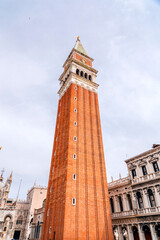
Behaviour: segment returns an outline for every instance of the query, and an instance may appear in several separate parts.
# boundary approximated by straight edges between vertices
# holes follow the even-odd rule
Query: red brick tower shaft
[[[59,102],[54,142],[46,203],[42,233],[42,240],[46,240],[50,239],[55,240],[113,240],[112,226],[110,208],[108,193],[105,164],[101,128],[99,109],[98,103],[96,77],[97,71],[92,66],[93,59],[89,57],[78,39],[75,46],[64,64],[64,71],[60,78],[61,87],[59,91],[60,98]]]

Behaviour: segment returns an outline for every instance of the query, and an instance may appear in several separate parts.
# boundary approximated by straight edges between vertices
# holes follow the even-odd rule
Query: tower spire
[[[88,55],[86,51],[80,41],[79,37],[78,35],[75,46],[74,45],[74,49],[81,53],[82,54],[86,55],[87,57]]]

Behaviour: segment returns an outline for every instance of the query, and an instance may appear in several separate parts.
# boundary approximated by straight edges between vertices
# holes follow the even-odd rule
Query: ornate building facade
[[[112,222],[114,234],[114,238],[118,240],[128,239],[131,240],[160,240],[160,145],[153,145],[152,149],[148,151],[129,159],[125,161],[127,165],[129,176],[112,182],[108,184],[109,190],[110,201],[112,216]]]
[[[0,240],[9,240],[13,238],[13,239],[18,240],[26,240],[31,239],[30,234],[31,236],[31,228],[34,216],[34,211],[35,213],[36,209],[40,208],[46,197],[47,188],[46,187],[38,186],[35,185],[28,191],[27,198],[25,201],[20,200],[16,199],[16,200],[8,198],[9,193],[12,182],[12,173],[5,183],[3,181],[3,175],[0,176]],[[43,222],[42,218],[41,220],[41,224]]]
[[[5,183],[3,180],[3,170],[2,173],[0,177],[0,239],[3,240],[10,240],[11,238],[13,227],[13,222],[15,211],[15,207],[11,204],[13,203],[12,199],[9,199],[8,197],[10,189],[12,182],[12,173],[10,176],[6,181]]]

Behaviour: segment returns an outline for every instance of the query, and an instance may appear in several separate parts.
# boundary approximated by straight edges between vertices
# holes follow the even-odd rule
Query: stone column
[[[139,239],[141,240],[145,240],[145,237],[144,232],[143,232],[141,227],[139,223],[138,225],[138,229]]]
[[[144,206],[144,208],[150,208],[148,196],[147,189],[142,189],[141,195],[142,195],[143,202]]]
[[[128,211],[127,198],[126,193],[125,193],[123,194],[122,195],[123,209],[123,211]]]
[[[160,184],[158,187],[158,185],[154,187],[155,191],[155,196],[156,206],[158,207],[159,206],[160,208]]]
[[[132,192],[131,197],[132,195],[132,200],[133,210],[137,210],[138,208],[138,202],[136,196],[136,192]]]
[[[117,211],[117,208],[116,203],[117,205],[116,200],[116,196],[113,196],[112,199],[113,199],[114,209],[114,213],[118,212]]]
[[[134,240],[133,231],[132,230],[132,226],[131,225],[127,225],[128,239],[130,240]]]
[[[150,224],[150,228],[152,239],[153,240],[158,240],[157,234],[155,230],[155,225],[154,224]]]
[[[118,196],[115,196],[115,212],[120,212],[119,209],[119,207]]]
[[[122,227],[120,226],[117,227],[118,229],[119,240],[123,240]]]

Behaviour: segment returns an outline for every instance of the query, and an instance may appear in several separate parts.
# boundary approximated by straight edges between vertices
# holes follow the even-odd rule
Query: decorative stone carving
[[[160,185],[156,185],[157,192],[160,194]]]
[[[118,230],[119,229],[115,228],[114,233],[115,240],[119,240],[119,237]]]

